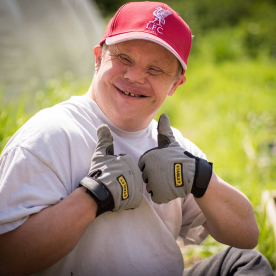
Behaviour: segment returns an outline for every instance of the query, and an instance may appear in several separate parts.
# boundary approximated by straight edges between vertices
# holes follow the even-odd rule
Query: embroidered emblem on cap
[[[169,16],[172,12],[168,10],[165,10],[161,7],[157,7],[153,14],[155,17],[156,18],[152,21],[149,21],[147,24],[146,29],[151,29],[149,30],[157,31],[158,33],[163,35],[162,30],[163,32],[163,28],[162,28],[165,23],[165,18]]]

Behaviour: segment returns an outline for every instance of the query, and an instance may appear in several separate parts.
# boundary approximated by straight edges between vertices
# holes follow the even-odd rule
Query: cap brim
[[[184,70],[187,70],[187,66],[185,63],[174,49],[167,43],[158,37],[155,36],[148,33],[142,32],[131,32],[127,33],[121,34],[118,35],[106,38],[105,43],[108,45],[110,45],[126,41],[131,40],[137,39],[141,39],[151,41],[156,43],[164,47],[172,53],[179,61]]]

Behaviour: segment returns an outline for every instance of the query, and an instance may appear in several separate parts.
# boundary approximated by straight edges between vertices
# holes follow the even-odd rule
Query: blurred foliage
[[[242,1],[236,0],[203,0],[199,1],[185,0],[180,1],[176,0],[162,1],[167,4],[175,10],[189,25],[195,37],[193,43],[192,52],[204,51],[208,54],[209,48],[205,49],[201,43],[202,39],[208,39],[210,44],[215,44],[222,49],[230,41],[231,45],[227,48],[235,47],[236,55],[222,55],[218,58],[221,60],[224,58],[228,59],[250,57],[257,57],[264,54],[276,58],[276,25],[275,21],[276,7],[276,0],[266,0],[262,1],[256,0],[246,0]],[[121,0],[95,0],[107,21],[111,18],[120,6],[128,2]],[[225,28],[229,30],[233,27],[232,36],[225,41],[220,41],[219,37],[221,33],[215,34],[214,30]]]

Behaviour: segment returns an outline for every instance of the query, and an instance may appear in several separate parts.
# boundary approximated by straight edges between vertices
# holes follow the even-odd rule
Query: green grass
[[[227,182],[241,190],[249,198],[253,205],[260,231],[259,243],[257,249],[263,253],[270,262],[274,270],[276,270],[275,244],[273,230],[266,222],[266,216],[261,203],[261,195],[263,191],[275,189],[276,153],[276,66],[275,62],[266,60],[253,61],[247,60],[231,62],[227,61],[215,63],[194,58],[189,61],[189,68],[186,73],[187,82],[177,90],[174,96],[169,98],[158,113],[156,119],[164,111],[171,119],[171,124],[180,129],[184,136],[191,140],[205,152],[209,160],[214,163],[214,171]],[[55,80],[49,83],[46,89],[39,89],[33,96],[25,93],[20,102],[4,101],[5,91],[1,92],[0,103],[1,110],[0,119],[0,152],[11,136],[29,117],[42,108],[53,105],[74,95],[79,95],[85,93],[90,84]],[[211,255],[223,247],[209,237],[199,249],[191,248],[185,253],[187,260],[195,255],[200,259]]]

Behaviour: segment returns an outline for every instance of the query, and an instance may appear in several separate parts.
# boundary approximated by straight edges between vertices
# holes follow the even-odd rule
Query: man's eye
[[[124,55],[120,55],[118,56],[120,61],[124,64],[126,65],[130,65],[131,64],[131,60],[128,56]]]
[[[152,75],[158,75],[162,73],[163,71],[161,69],[157,68],[149,68],[148,71],[149,74]]]

